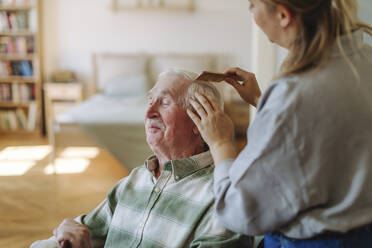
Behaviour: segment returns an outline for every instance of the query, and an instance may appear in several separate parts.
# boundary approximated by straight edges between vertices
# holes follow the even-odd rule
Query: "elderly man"
[[[197,92],[214,96],[222,103],[220,95],[214,86],[208,83],[194,81],[186,73],[179,71],[168,71],[159,75],[158,83],[148,92],[148,108],[145,118],[145,125],[147,141],[155,155],[146,160],[144,165],[132,171],[130,175],[118,182],[99,206],[89,214],[80,216],[75,220],[64,220],[54,232],[54,237],[46,241],[38,241],[31,247],[59,247],[58,243],[69,241],[73,247],[205,247],[252,247],[252,238],[235,234],[221,227],[214,215],[214,202],[212,190],[213,167],[213,160],[197,128],[187,114],[186,110],[189,105],[189,98]]]

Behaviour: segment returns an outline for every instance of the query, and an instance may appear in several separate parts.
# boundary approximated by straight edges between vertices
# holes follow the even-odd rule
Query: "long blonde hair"
[[[372,35],[372,26],[361,22],[357,18],[357,13],[358,9],[356,0],[261,0],[274,10],[277,5],[282,5],[288,8],[294,16],[298,16],[300,21],[300,31],[281,67],[281,71],[275,78],[287,76],[293,74],[302,73],[317,69],[326,61],[334,44],[337,43],[342,54],[353,71],[357,76],[357,71],[345,53],[341,45],[341,36],[346,34],[350,36],[353,30],[362,28],[370,35]]]

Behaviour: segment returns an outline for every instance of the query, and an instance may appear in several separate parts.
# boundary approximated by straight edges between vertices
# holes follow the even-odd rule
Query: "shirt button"
[[[159,187],[155,187],[154,191],[157,193],[161,192],[160,191],[160,188]]]

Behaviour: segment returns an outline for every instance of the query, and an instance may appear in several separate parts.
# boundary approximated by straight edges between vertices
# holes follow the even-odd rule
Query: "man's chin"
[[[161,143],[162,137],[163,136],[151,134],[147,134],[146,140],[147,142],[150,147],[154,147],[158,146]]]

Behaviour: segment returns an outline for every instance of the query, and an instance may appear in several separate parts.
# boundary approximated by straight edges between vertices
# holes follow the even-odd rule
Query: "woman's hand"
[[[261,91],[260,89],[254,73],[247,72],[239,68],[232,68],[225,72],[226,75],[230,75],[236,77],[234,78],[238,77],[244,83],[239,83],[238,81],[231,77],[232,78],[227,78],[225,81],[231,85],[236,89],[243,100],[252,105],[256,107],[257,107],[258,101],[261,95]]]
[[[69,219],[65,219],[53,232],[55,237],[60,244],[64,243],[65,242],[70,244],[72,248],[91,248],[93,247],[91,243],[90,237],[90,233],[89,229],[85,226],[73,220]]]
[[[215,164],[216,165],[226,159],[236,157],[236,152],[232,143],[234,132],[234,126],[232,121],[222,110],[214,98],[206,95],[195,94],[197,101],[191,99],[191,103],[195,111],[194,113],[191,109],[187,109],[188,114],[198,128],[204,141],[208,144],[214,160]]]

